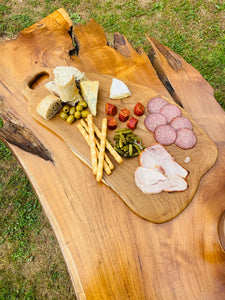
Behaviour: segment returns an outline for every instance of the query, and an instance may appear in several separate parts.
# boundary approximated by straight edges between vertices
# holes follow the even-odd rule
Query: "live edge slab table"
[[[225,299],[225,227],[224,223],[225,197],[225,114],[213,95],[213,90],[197,71],[181,57],[151,37],[146,36],[153,48],[148,56],[142,49],[134,50],[125,37],[118,33],[114,34],[114,47],[109,47],[103,28],[92,19],[84,25],[73,25],[64,9],[59,9],[44,19],[19,33],[15,40],[2,40],[0,44],[0,93],[1,99],[0,116],[4,124],[0,129],[0,137],[10,148],[17,158],[29,178],[56,235],[68,268],[77,298],[82,299],[206,299],[210,300]],[[170,208],[160,216],[156,208],[156,220],[141,216],[121,199],[117,193],[105,183],[97,183],[90,168],[78,158],[62,137],[47,129],[35,120],[30,113],[27,100],[24,96],[24,82],[28,76],[46,68],[52,69],[61,65],[72,65],[83,72],[118,78],[132,84],[151,89],[182,107],[202,129],[210,140],[201,150],[203,154],[211,149],[212,153],[205,158],[211,164],[197,183],[197,189],[188,203],[180,208],[179,212]],[[44,71],[39,78],[35,78],[36,86],[47,75]]]

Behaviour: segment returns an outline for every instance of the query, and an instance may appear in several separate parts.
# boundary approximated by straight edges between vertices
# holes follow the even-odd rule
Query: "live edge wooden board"
[[[111,175],[104,176],[104,182],[121,197],[122,200],[136,213],[140,216],[152,222],[161,223],[170,220],[179,214],[189,203],[192,199],[198,187],[199,181],[208,169],[212,167],[216,160],[217,156],[217,150],[216,146],[213,142],[198,124],[181,108],[182,114],[190,119],[193,125],[193,130],[197,137],[197,144],[191,149],[187,150],[183,150],[174,144],[170,146],[165,147],[170,154],[174,157],[179,164],[186,168],[189,174],[187,178],[188,187],[185,191],[179,192],[164,192],[157,194],[145,194],[136,186],[134,178],[134,173],[139,165],[139,158],[123,159],[123,163],[119,164],[115,163],[115,168]],[[44,96],[49,94],[44,85],[46,82],[54,80],[53,72],[49,69],[43,69],[25,79],[23,93],[29,103],[29,110],[32,116],[41,124],[52,131],[60,137],[81,160],[91,167],[90,156],[90,150],[86,142],[76,127],[77,121],[72,124],[69,124],[61,119],[58,115],[47,121],[42,118],[36,111],[37,106]],[[131,96],[121,100],[114,100],[110,99],[110,89],[112,82],[112,77],[108,75],[102,75],[90,73],[84,73],[91,80],[99,80],[99,88],[97,110],[97,115],[94,119],[94,123],[101,129],[101,122],[103,117],[106,117],[105,110],[105,104],[108,102],[117,105],[118,112],[116,116],[118,128],[127,128],[125,123],[118,121],[118,114],[121,108],[128,108],[132,114],[136,103],[141,102],[145,107],[145,114],[139,118],[135,116],[139,121],[134,133],[142,139],[143,146],[147,147],[155,143],[153,135],[145,128],[144,121],[146,115],[149,114],[147,110],[147,104],[150,99],[162,96],[150,88],[124,81],[131,92]],[[107,137],[114,144],[113,137],[116,131],[108,130]],[[190,163],[185,163],[185,157],[190,157]],[[167,99],[168,103],[174,104],[174,101]],[[34,82],[38,79],[39,85]],[[41,79],[43,75],[44,80]]]
[[[135,50],[123,35],[115,33],[113,46],[109,46],[103,28],[92,19],[84,25],[79,24],[74,26],[64,10],[60,9],[23,31],[13,40],[2,40],[0,44],[0,93],[1,97],[0,116],[3,121],[3,126],[0,130],[1,139],[10,147],[27,174],[33,186],[56,235],[69,270],[74,289],[78,299],[103,299],[200,300],[224,300],[225,272],[224,234],[225,188],[225,114],[213,95],[213,90],[198,72],[181,57],[151,37],[146,36],[152,47],[148,56],[142,49]],[[29,76],[39,72],[43,67],[52,69],[58,65],[73,65],[87,73],[93,73],[92,79],[106,80],[109,87],[108,75],[126,81],[134,94],[146,96],[145,90],[149,88],[171,101],[175,100],[183,105],[185,110],[193,120],[200,144],[190,151],[193,163],[196,156],[200,158],[199,151],[208,161],[190,170],[189,181],[193,177],[197,178],[193,192],[194,197],[188,206],[182,198],[180,204],[175,205],[174,216],[186,206],[181,213],[169,221],[158,224],[149,221],[134,212],[134,204],[130,209],[113,190],[103,183],[97,183],[90,169],[76,157],[69,147],[69,143],[36,121],[29,112],[28,103],[23,94],[24,80]],[[183,166],[184,155],[173,147],[167,148]],[[116,165],[114,177],[130,162],[124,161],[124,166]],[[43,91],[43,79],[33,92]],[[86,152],[88,148],[82,148],[83,159],[87,159]],[[218,157],[214,165],[210,168],[215,159],[217,147]],[[69,130],[74,127],[74,137],[77,137],[75,128],[72,124]],[[149,145],[153,141],[149,132]],[[104,96],[108,93],[108,89],[104,89]],[[35,260],[28,263],[37,265]],[[100,109],[102,100],[100,91]],[[157,208],[158,217],[161,208]],[[60,121],[60,126],[67,126]],[[204,176],[199,177],[209,168]],[[105,182],[110,178],[104,177]],[[75,52],[73,40],[76,45]]]

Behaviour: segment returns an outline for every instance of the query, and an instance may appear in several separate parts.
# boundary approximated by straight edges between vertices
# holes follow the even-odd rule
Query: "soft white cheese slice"
[[[97,101],[98,97],[99,81],[81,81],[80,84],[81,93],[84,99],[87,103],[92,115],[95,116],[96,116],[97,112]]]
[[[113,99],[122,99],[132,95],[126,84],[120,80],[113,78],[110,90],[110,98]]]

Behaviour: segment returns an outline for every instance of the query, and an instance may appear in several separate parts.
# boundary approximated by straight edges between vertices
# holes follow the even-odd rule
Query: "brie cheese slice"
[[[110,98],[113,99],[122,99],[131,96],[131,93],[126,84],[120,80],[113,78],[112,83],[110,90]]]
[[[97,101],[98,97],[99,81],[81,81],[80,84],[81,93],[84,99],[87,103],[92,115],[95,116],[96,116],[97,112]]]

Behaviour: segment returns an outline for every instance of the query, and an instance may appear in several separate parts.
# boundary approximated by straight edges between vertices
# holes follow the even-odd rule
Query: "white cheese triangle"
[[[96,116],[97,112],[97,101],[98,97],[99,81],[81,81],[80,84],[81,93],[84,99],[87,103],[92,115],[95,116]]]
[[[132,95],[126,84],[120,80],[113,78],[110,90],[110,98],[113,99],[122,99]]]

